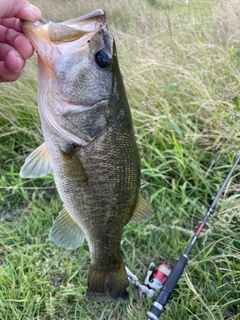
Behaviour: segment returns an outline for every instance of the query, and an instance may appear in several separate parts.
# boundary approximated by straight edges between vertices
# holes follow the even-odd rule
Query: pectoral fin
[[[64,207],[55,221],[50,231],[49,237],[55,244],[69,250],[73,250],[81,246],[84,240],[84,234],[82,230],[79,226],[73,219],[73,218],[68,210]]]
[[[67,175],[69,176],[73,176],[74,179],[78,179],[83,182],[87,182],[88,179],[85,171],[82,164],[77,152],[75,149],[76,148],[72,145],[69,145],[68,149],[66,151],[60,150],[61,152],[61,154],[64,159],[64,169]]]
[[[49,151],[45,143],[45,142],[41,145],[30,154],[26,159],[20,171],[20,176],[23,178],[33,178],[42,177],[52,172],[52,168],[50,156]]]
[[[142,197],[140,193],[139,194],[137,204],[134,211],[133,215],[129,223],[140,222],[147,220],[153,216],[153,211],[149,205]]]

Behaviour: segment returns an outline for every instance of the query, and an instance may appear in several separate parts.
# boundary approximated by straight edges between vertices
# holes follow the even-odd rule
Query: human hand
[[[40,10],[36,7],[32,5],[26,0],[0,0],[0,72],[0,82],[6,82],[13,81],[17,80],[20,76],[20,72],[24,67],[27,59],[31,57],[34,51],[32,46],[27,38],[24,34],[20,23],[20,19],[24,20],[28,20],[34,22],[40,19],[41,14]]]

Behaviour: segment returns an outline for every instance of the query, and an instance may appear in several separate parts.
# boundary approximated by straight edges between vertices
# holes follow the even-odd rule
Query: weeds
[[[135,1],[70,1],[59,0],[56,7],[56,1],[37,0],[32,2],[40,7],[45,17],[57,21],[68,19],[101,7],[107,12],[109,28],[116,39],[119,59],[134,120],[135,130],[142,161],[142,193],[151,202],[156,216],[146,223],[126,226],[122,240],[122,251],[126,265],[143,281],[148,263],[166,261],[173,265],[183,252],[192,236],[194,228],[198,225],[234,161],[235,154],[239,152],[240,61],[239,48],[239,1]],[[55,319],[130,319],[145,319],[152,302],[130,285],[130,300],[125,304],[94,303],[86,300],[84,295],[87,285],[87,275],[90,258],[86,241],[80,249],[70,252],[59,248],[50,242],[48,233],[54,219],[61,209],[61,203],[57,195],[51,174],[44,179],[22,180],[19,176],[19,170],[26,156],[42,142],[42,138],[37,109],[37,69],[35,56],[29,62],[19,82],[0,85],[0,137],[1,141],[0,192],[0,319]],[[239,174],[238,169],[220,202],[216,213],[212,215],[193,252],[187,268],[162,318],[167,319],[180,319],[237,320],[240,316],[240,274],[239,261],[240,257]]]

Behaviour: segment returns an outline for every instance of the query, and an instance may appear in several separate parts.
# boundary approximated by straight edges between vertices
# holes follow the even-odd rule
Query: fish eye
[[[96,62],[99,67],[103,68],[107,68],[111,63],[111,58],[108,53],[104,51],[101,51],[96,54]]]

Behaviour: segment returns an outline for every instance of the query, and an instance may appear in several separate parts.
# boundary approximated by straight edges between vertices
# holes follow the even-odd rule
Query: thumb
[[[0,18],[13,18],[11,17],[18,18],[24,20],[28,20],[34,22],[40,19],[41,15],[41,11],[35,6],[30,4],[28,1],[24,0],[17,0],[19,1],[13,0],[7,0],[9,1],[4,0],[0,0],[0,8],[1,6],[0,14]]]

